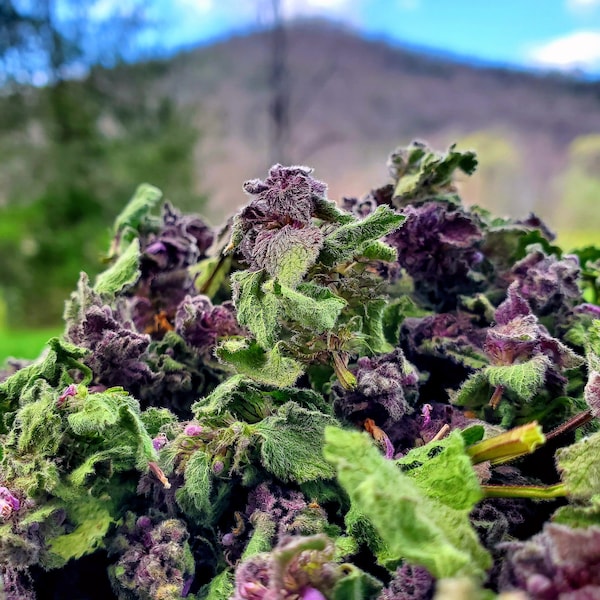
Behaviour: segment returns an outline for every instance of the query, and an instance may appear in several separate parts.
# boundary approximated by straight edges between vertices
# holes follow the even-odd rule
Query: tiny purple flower
[[[61,394],[58,399],[57,405],[61,407],[68,397],[72,397],[77,395],[77,386],[74,384],[70,384]]]
[[[188,436],[198,436],[203,430],[203,428],[199,425],[193,424],[189,424],[185,427],[184,432],[184,434]]]
[[[13,511],[18,511],[20,507],[20,501],[5,487],[0,487],[0,517],[4,520],[6,520],[12,515]]]
[[[224,465],[223,461],[219,460],[215,460],[213,463],[212,468],[213,472],[215,475],[219,475],[223,470],[224,469]]]
[[[326,600],[326,598],[321,592],[316,589],[311,587],[306,587],[302,592],[301,596],[301,600]]]
[[[166,435],[167,434],[161,433],[154,438],[153,437],[152,444],[153,446],[156,451],[160,451],[168,442],[168,439]]]
[[[431,414],[432,408],[431,404],[424,404],[421,412],[423,419],[423,427],[427,427],[427,426],[431,421]]]

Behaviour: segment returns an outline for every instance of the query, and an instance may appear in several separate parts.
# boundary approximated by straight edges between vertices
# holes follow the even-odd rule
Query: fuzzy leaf
[[[263,230],[258,234],[253,251],[253,257],[257,265],[262,268],[284,285],[293,288],[300,283],[307,271],[315,262],[323,243],[323,234],[317,226],[309,226],[300,228],[287,225],[278,230]]]
[[[368,600],[376,598],[383,587],[381,582],[372,576],[351,564],[346,564],[341,567],[346,574],[337,582],[333,590],[332,595],[332,600]]]
[[[560,448],[556,453],[556,459],[557,467],[566,486],[570,497],[577,500],[588,500],[596,495],[600,495],[600,462],[597,458],[600,454],[600,432],[597,432],[566,448]]]
[[[265,275],[263,271],[249,272],[245,270],[232,274],[233,299],[237,312],[238,322],[249,329],[255,337],[259,345],[266,349],[272,347],[276,340],[276,335],[279,329],[278,318],[279,304],[274,294],[262,291],[262,286],[265,280]]]
[[[347,304],[345,300],[332,293],[329,289],[309,284],[300,285],[297,290],[274,282],[272,289],[279,299],[284,313],[291,320],[312,330],[317,334],[333,328],[341,311]]]
[[[255,342],[243,339],[232,339],[222,342],[216,349],[216,354],[222,361],[232,364],[239,373],[243,374],[260,383],[280,387],[292,386],[304,371],[302,365],[294,360],[281,354],[280,344],[275,344],[270,351],[266,351]]]
[[[198,596],[198,598],[202,600],[221,600],[232,597],[235,591],[234,584],[234,578],[233,573],[229,570],[225,570],[215,576],[205,588],[204,587]]]
[[[377,240],[377,241],[372,242],[363,247],[362,252],[362,256],[367,259],[374,261],[393,262],[397,260],[398,256],[397,250],[391,246],[381,241]]]
[[[256,432],[261,438],[260,446],[261,462],[268,471],[285,482],[293,481],[300,483],[318,479],[326,479],[334,476],[334,470],[322,457],[323,435],[325,427],[336,423],[334,418],[317,411],[306,410],[294,402],[288,402],[279,409],[276,414],[265,419],[256,425]]]
[[[469,511],[483,496],[479,483],[470,458],[465,450],[465,443],[460,431],[455,430],[446,438],[413,449],[403,457],[395,461],[403,473],[415,480],[428,497],[455,509]]]
[[[125,464],[132,468],[134,463],[131,446],[125,445],[121,446],[117,446],[97,452],[86,458],[86,460],[69,474],[69,481],[75,486],[84,486],[88,477],[96,474],[95,468],[99,463],[106,462],[111,462],[111,471],[122,470]],[[115,469],[112,465],[113,461],[117,461],[119,465],[119,469]]]
[[[502,386],[509,390],[513,391],[518,397],[525,401],[529,401],[539,390],[543,386],[546,372],[551,366],[551,360],[543,354],[533,355],[531,359],[523,363],[504,366],[487,366],[484,372],[492,386]]]
[[[177,501],[185,512],[189,512],[191,506],[193,511],[205,516],[212,516],[213,508],[211,500],[212,484],[212,460],[210,456],[201,450],[197,450],[191,456],[186,465],[184,477],[185,481],[183,486],[177,493]]]
[[[387,304],[386,299],[378,299],[368,303],[364,307],[364,312],[362,332],[365,337],[364,342],[367,349],[370,354],[378,354],[387,353],[393,351],[393,346],[385,339],[383,320],[384,314]]]
[[[140,246],[139,241],[136,237],[120,255],[115,263],[102,273],[97,276],[93,290],[100,294],[114,295],[130,287],[136,283],[141,274],[139,266],[140,262]]]
[[[261,420],[289,400],[293,400],[302,407],[327,413],[331,411],[331,407],[320,394],[312,390],[287,387],[279,388],[258,384],[244,375],[233,375],[219,385],[209,396],[196,402],[192,407],[193,412],[198,420],[218,426],[224,426],[231,417],[252,424]]]
[[[453,173],[458,169],[469,175],[475,171],[477,164],[477,160],[473,151],[461,152],[454,150],[455,146],[451,146],[446,154],[437,153],[433,152],[419,142],[415,142],[405,150],[400,150],[393,153],[390,159],[390,167],[398,180],[394,192],[394,199],[400,206],[410,200],[416,200],[450,191]]]
[[[393,461],[385,459],[365,434],[333,428],[326,428],[324,456],[336,466],[340,483],[347,493],[353,506],[373,523],[386,546],[386,562],[388,567],[396,566],[402,559],[424,566],[436,577],[450,577],[460,575],[467,575],[483,578],[486,569],[491,565],[490,557],[480,545],[468,519],[469,510],[456,510],[429,497],[426,489],[421,489],[418,482],[401,473]]]
[[[69,516],[76,524],[75,529],[70,533],[58,536],[50,541],[50,549],[51,553],[61,558],[65,563],[72,559],[76,559],[91,553],[103,545],[103,540],[113,521],[105,501],[89,496],[83,496],[78,504],[69,510]]]
[[[397,229],[406,218],[385,205],[381,205],[372,213],[362,220],[346,224],[341,226],[325,237],[323,247],[318,260],[326,265],[333,265],[345,262],[356,256],[361,256],[363,249],[368,247],[373,242]]]
[[[134,194],[124,209],[115,220],[114,227],[115,235],[122,239],[126,243],[131,241],[142,224],[147,217],[160,201],[162,197],[162,192],[157,188],[148,184],[141,184],[136,190]]]

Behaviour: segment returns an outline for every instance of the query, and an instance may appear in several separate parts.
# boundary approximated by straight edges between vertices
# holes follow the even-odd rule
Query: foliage
[[[68,595],[69,569],[92,563],[94,581],[104,581],[116,599],[179,598],[253,600],[429,600],[433,597],[489,597],[516,589],[540,599],[568,594],[596,594],[600,527],[599,409],[600,403],[600,307],[596,304],[598,248],[565,256],[537,216],[517,222],[462,206],[452,173],[471,173],[477,162],[470,152],[433,153],[421,143],[396,151],[389,162],[392,181],[362,199],[345,199],[345,211],[326,198],[326,187],[305,167],[274,166],[265,178],[245,183],[250,202],[218,233],[196,215],[182,214],[162,198],[157,188],[142,185],[115,222],[105,272],[91,280],[84,272],[65,306],[65,334],[52,339],[36,361],[11,360],[0,374],[0,568],[8,600],[46,593],[48,576],[55,582],[52,593]]]

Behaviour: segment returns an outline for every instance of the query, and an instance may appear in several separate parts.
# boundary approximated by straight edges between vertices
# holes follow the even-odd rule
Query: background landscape
[[[245,179],[263,176],[274,161],[314,166],[316,177],[328,183],[330,199],[363,195],[387,181],[386,158],[394,148],[418,138],[443,151],[451,143],[477,151],[481,163],[477,175],[459,183],[464,199],[505,215],[525,216],[532,210],[544,218],[566,247],[582,246],[597,239],[600,228],[600,84],[594,72],[497,64],[377,38],[346,23],[305,15],[289,20],[271,15],[265,24],[190,47],[114,59],[71,62],[68,53],[54,58],[52,75],[45,79],[19,78],[10,50],[16,46],[6,19],[0,37],[5,77],[0,103],[0,357],[27,354],[59,326],[64,299],[73,288],[80,270],[97,273],[108,242],[110,224],[139,182],[148,181],[162,188],[167,198],[182,209],[200,212],[215,226],[245,201],[241,186]],[[0,16],[9,14],[20,3],[0,3]],[[55,41],[51,48],[66,50],[71,46]],[[34,52],[28,64],[40,59]]]

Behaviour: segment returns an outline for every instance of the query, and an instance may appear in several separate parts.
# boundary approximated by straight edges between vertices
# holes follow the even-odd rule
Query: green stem
[[[564,483],[560,483],[550,486],[514,486],[492,485],[486,485],[480,486],[486,498],[521,498],[544,499],[551,499],[561,497],[568,495],[568,491]]]

